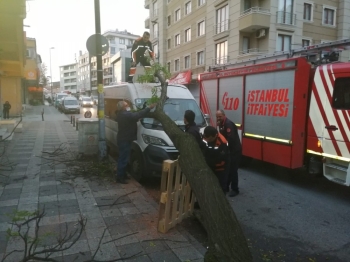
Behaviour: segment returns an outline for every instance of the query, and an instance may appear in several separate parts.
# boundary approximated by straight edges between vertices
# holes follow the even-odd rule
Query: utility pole
[[[51,74],[50,80],[51,84],[50,82],[51,86],[50,84],[51,88],[51,101],[53,101],[53,92],[52,77],[53,79],[52,75],[52,71],[51,56],[51,50],[55,48],[53,47],[52,47],[49,49],[50,53],[50,76]]]
[[[98,108],[99,130],[99,160],[104,160],[107,156],[105,133],[104,105],[103,82],[102,54],[101,38],[96,36],[96,45],[97,79],[98,103]],[[96,35],[101,35],[100,12],[100,4],[99,0],[94,0],[95,12],[95,27]]]

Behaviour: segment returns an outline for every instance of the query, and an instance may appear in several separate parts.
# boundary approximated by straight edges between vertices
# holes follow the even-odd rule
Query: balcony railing
[[[225,56],[221,57],[215,58],[213,60],[213,64],[216,65],[227,64],[229,61],[229,56]]]
[[[240,51],[239,55],[240,57],[243,56],[247,56],[260,55],[268,53],[268,50],[264,50],[257,48],[250,48],[252,49],[248,49],[246,50]]]
[[[215,25],[214,26],[214,30],[215,34],[218,34],[222,32],[230,30],[229,29],[229,19],[228,19],[226,20],[225,20]]]
[[[251,14],[255,13],[266,14],[270,14],[270,11],[271,10],[267,9],[261,7],[255,6],[257,7],[253,7],[245,10],[241,12],[241,13],[240,17]]]
[[[277,14],[277,23],[282,24],[291,25],[295,25],[296,23],[296,14],[284,12],[285,11],[278,11]]]

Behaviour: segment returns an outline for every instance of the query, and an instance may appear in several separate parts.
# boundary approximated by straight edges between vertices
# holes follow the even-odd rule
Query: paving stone
[[[127,257],[138,254],[138,256],[146,254],[142,247],[140,243],[132,243],[130,244],[119,246],[117,246],[117,249],[121,257]]]
[[[11,182],[11,184],[7,185],[6,186],[4,191],[2,192],[5,192],[5,190],[10,189],[21,189],[23,187],[23,183],[15,183]],[[17,178],[17,179],[25,177],[26,176],[14,176],[16,177],[11,176],[11,180],[12,178],[13,180]]]
[[[133,262],[151,262],[152,260],[146,255],[140,255],[129,259],[125,259],[124,261]],[[168,260],[163,260],[166,261]]]
[[[149,254],[148,255],[152,261],[160,261],[173,262],[177,262],[182,261],[170,250],[162,250],[164,251],[156,252]]]
[[[79,207],[78,201],[75,199],[72,199],[68,200],[59,200],[59,207]]]
[[[111,209],[101,210],[101,212],[102,216],[106,218],[109,217],[122,216],[122,215],[121,211],[117,208],[113,208]]]
[[[91,257],[92,255],[90,251],[86,252],[80,252],[76,254],[68,255],[61,257],[63,258],[57,259],[57,261],[64,262],[81,262],[90,261],[92,257]]]
[[[79,254],[81,252],[89,252],[90,250],[87,240],[78,240],[72,247],[68,249],[63,251],[63,256],[65,256],[73,254]],[[69,243],[68,243],[66,244],[71,244]]]
[[[59,200],[57,199],[57,195],[50,195],[48,196],[40,196],[39,199],[39,204],[43,203],[47,203]]]
[[[108,230],[107,231],[105,227],[100,227],[98,228],[85,228],[85,232],[88,239],[92,238],[101,237],[102,237],[102,236],[105,230],[105,236],[110,236],[110,234]]]
[[[0,222],[0,232],[4,232],[8,230],[7,229],[11,228],[13,226],[9,223],[3,222]]]
[[[61,223],[78,221],[81,217],[81,214],[79,213],[76,213],[72,214],[62,214],[59,217],[60,224]]]
[[[168,250],[169,250],[169,248],[167,244],[163,241],[155,240],[151,240],[149,241],[145,241],[141,242],[141,245],[146,253],[148,254],[161,251]]]
[[[70,200],[76,200],[76,196],[75,193],[68,193],[62,194],[58,193],[58,197],[57,195],[59,201]]]
[[[119,208],[119,209],[124,216],[127,215],[136,214],[140,214],[140,211],[135,207],[121,207],[123,208]]]
[[[123,224],[127,223],[127,219],[126,221],[125,217],[121,216],[112,216],[110,217],[104,217],[104,220],[107,227],[116,225]]]
[[[203,258],[203,255],[198,252],[194,247],[190,246],[186,247],[184,247],[173,249],[172,250],[178,257],[181,261],[190,260],[190,261],[192,260],[199,259]]]
[[[55,225],[60,223],[60,221],[59,216],[44,216],[41,221],[40,225]]]
[[[14,199],[10,200],[0,201],[0,208],[1,206],[0,210],[4,208],[5,207],[7,207],[17,205],[19,200],[17,199]]]

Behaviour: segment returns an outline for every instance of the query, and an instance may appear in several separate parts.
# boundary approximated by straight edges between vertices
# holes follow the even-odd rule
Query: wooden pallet
[[[179,223],[185,218],[192,214],[195,201],[195,197],[185,176],[181,171],[178,160],[174,161],[170,160],[165,160],[163,163],[161,183],[161,194],[159,211],[158,228],[158,232],[166,233],[170,228],[175,227],[175,225]]]

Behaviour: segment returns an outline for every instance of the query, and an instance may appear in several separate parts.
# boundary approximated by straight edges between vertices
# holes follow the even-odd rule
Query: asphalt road
[[[292,171],[257,161],[253,161],[248,167],[240,169],[239,173],[241,194],[234,198],[228,198],[244,231],[249,243],[253,248],[255,260],[259,258],[264,261],[350,261],[350,188],[332,183],[324,178],[309,178],[304,170],[300,169]]]

